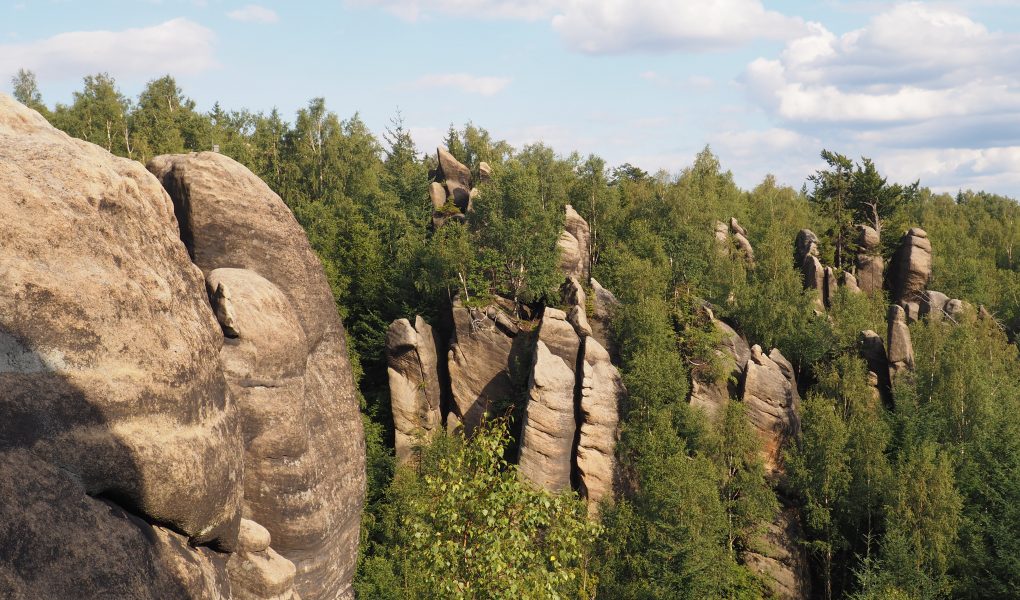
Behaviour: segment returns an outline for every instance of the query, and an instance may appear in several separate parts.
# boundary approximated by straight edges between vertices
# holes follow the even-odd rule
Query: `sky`
[[[329,108],[344,118],[356,113],[380,134],[399,112],[421,151],[432,151],[450,125],[472,122],[517,147],[541,141],[562,153],[599,154],[613,166],[628,162],[649,171],[680,172],[707,144],[744,189],[751,189],[768,174],[797,189],[819,167],[821,149],[871,158],[891,181],[920,183],[937,191],[984,190],[1020,198],[1020,0],[979,0],[938,2],[703,0],[347,0],[249,3],[243,0],[0,0],[0,90],[10,92],[10,78],[20,67],[35,70],[45,103],[70,102],[84,75],[108,71],[128,97],[136,97],[147,81],[170,73],[203,111],[218,101],[227,109],[270,110],[276,106],[287,119],[314,97],[325,97]]]

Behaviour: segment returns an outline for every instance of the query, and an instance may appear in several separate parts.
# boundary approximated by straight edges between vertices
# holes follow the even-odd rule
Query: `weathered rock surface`
[[[892,305],[889,310],[888,317],[888,350],[887,354],[889,366],[889,375],[891,380],[904,373],[913,371],[914,365],[914,357],[910,333],[906,319],[906,314],[903,308],[897,305]]]
[[[0,93],[0,321],[0,562],[0,587],[15,597],[179,597],[211,595],[218,584],[215,570],[189,542],[231,549],[236,543],[241,507],[242,450],[236,415],[217,358],[223,335],[208,305],[201,272],[193,266],[178,236],[171,202],[156,180],[141,166],[54,130],[41,116]],[[167,528],[144,528],[98,497],[106,497],[133,513]]]
[[[573,367],[551,351],[542,340],[541,335],[536,347],[529,388],[529,397],[522,425],[519,464],[520,473],[528,480],[545,489],[555,492],[570,488],[573,456],[573,447],[577,426],[575,416],[575,375]]]
[[[458,299],[452,309],[454,330],[448,354],[448,363],[454,413],[468,433],[485,419],[494,403],[511,401],[518,394],[513,381],[523,379],[520,369],[529,369],[531,361],[528,334],[523,334],[516,322],[500,307],[491,304],[484,310],[464,307]]]
[[[275,550],[296,565],[295,589],[304,599],[352,597],[352,582],[365,487],[364,440],[344,334],[325,275],[302,230],[280,198],[246,168],[221,154],[207,152],[157,157],[147,166],[170,193],[180,227],[180,234],[195,264],[204,271],[213,291],[226,282],[240,334],[236,342],[228,339],[220,356],[230,387],[238,401],[244,427],[246,451],[245,512],[271,532]]]
[[[395,431],[395,449],[398,462],[404,462],[409,458],[415,445],[441,427],[440,400],[441,391],[439,379],[437,347],[432,328],[418,315],[413,327],[408,319],[396,319],[387,330],[387,349],[388,377]]]
[[[723,335],[722,343],[715,351],[718,358],[724,363],[725,379],[721,381],[715,380],[711,376],[696,369],[692,372],[691,385],[690,404],[701,409],[712,418],[721,412],[730,398],[738,395],[739,385],[750,356],[750,349],[744,339],[731,327],[725,323],[713,318],[712,323]]]
[[[838,284],[836,274],[832,267],[824,267],[824,302],[827,307],[831,307],[833,305],[838,289]]]
[[[882,339],[875,331],[865,330],[859,335],[859,355],[865,362],[869,372],[869,383],[874,387],[876,395],[884,402],[888,403],[891,399],[890,390],[889,365],[884,343]]]
[[[438,175],[441,179],[454,203],[462,212],[467,212],[468,204],[472,187],[470,170],[445,149],[437,148]]]
[[[816,234],[808,229],[803,229],[798,232],[795,242],[795,264],[799,266],[804,264],[806,257],[819,255],[818,245],[819,241]]]
[[[848,272],[843,272],[840,277],[840,284],[851,293],[856,294],[861,292],[861,289],[855,276]]]
[[[884,273],[885,267],[883,258],[879,255],[871,255],[859,254],[856,259],[857,279],[860,288],[864,293],[871,294],[879,292],[883,289]]]
[[[294,590],[294,582],[296,571],[294,564],[281,556],[270,547],[271,537],[268,531],[256,522],[245,519],[241,521],[241,528],[237,551],[231,555],[227,563],[227,570],[232,586],[232,599],[241,600],[301,600]]]
[[[612,345],[611,326],[611,320],[614,312],[621,304],[612,292],[603,287],[596,279],[591,278],[593,314],[588,316],[592,329],[592,335],[601,345],[612,353],[614,349]]]
[[[559,267],[561,272],[567,276],[579,279],[583,277],[583,268],[579,242],[573,234],[566,230],[561,232],[557,242],[557,246],[559,253]]]
[[[742,556],[743,562],[754,572],[759,573],[768,584],[775,598],[783,600],[808,600],[811,596],[809,561],[805,547],[798,542],[804,538],[797,509],[785,506],[770,525],[763,539],[758,540],[758,552],[745,552]]]
[[[568,204],[565,208],[565,230],[571,234],[577,241],[577,248],[579,257],[578,272],[573,275],[580,281],[588,281],[590,264],[590,241],[591,235],[589,225],[585,219],[579,215],[573,207]]]
[[[612,500],[616,475],[615,448],[619,433],[619,406],[627,395],[619,370],[612,364],[609,352],[594,338],[588,337],[584,344],[583,378],[580,405],[581,426],[576,458],[580,493],[589,500],[590,506],[596,507],[598,503]]]
[[[928,318],[935,321],[939,321],[947,314],[945,309],[950,300],[947,295],[937,291],[927,290],[921,293],[919,312],[919,318]]]
[[[893,302],[917,300],[925,289],[931,277],[932,259],[932,246],[927,234],[924,230],[915,227],[907,231],[902,238],[898,249],[892,260],[888,277]]]
[[[746,230],[739,224],[736,218],[730,217],[728,224],[716,220],[714,234],[721,251],[728,256],[732,250],[734,245],[748,265],[753,265],[755,260],[753,248],[748,239]]]
[[[781,472],[781,457],[788,440],[799,432],[799,420],[796,410],[798,396],[795,383],[791,379],[794,373],[785,358],[781,359],[783,366],[764,354],[759,345],[751,347],[750,359],[747,363],[744,378],[742,400],[745,404],[748,418],[762,440],[766,471],[771,475]],[[773,350],[777,359],[782,356]]]
[[[804,279],[804,284],[805,288],[816,291],[815,302],[817,310],[823,310],[825,305],[825,271],[816,255],[808,254],[804,259],[801,267]]]

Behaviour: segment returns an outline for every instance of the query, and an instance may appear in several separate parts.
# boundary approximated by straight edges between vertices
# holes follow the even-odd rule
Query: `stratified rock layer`
[[[926,287],[931,277],[932,261],[932,246],[927,234],[924,230],[914,227],[905,233],[890,266],[888,286],[892,293],[892,302],[900,302],[917,301]]]
[[[580,406],[581,425],[576,457],[580,493],[589,500],[591,506],[597,507],[598,503],[612,501],[616,476],[615,449],[619,431],[619,407],[627,393],[618,369],[612,363],[608,351],[594,338],[588,337],[584,344],[583,376]]]
[[[522,425],[519,466],[522,476],[537,485],[554,492],[570,489],[574,439],[576,431],[574,400],[575,378],[574,370],[560,357],[553,354],[540,337],[536,347],[529,389],[529,396]]]
[[[212,291],[226,281],[240,325],[239,346],[249,342],[254,349],[233,351],[230,339],[222,356],[229,384],[240,400],[247,449],[253,468],[246,478],[245,490],[259,490],[246,497],[246,511],[271,533],[276,551],[296,565],[295,587],[303,599],[350,597],[365,487],[364,439],[343,330],[325,275],[301,228],[280,198],[244,166],[215,152],[155,157],[148,165],[173,198],[181,236],[195,264],[205,272]],[[245,332],[245,318],[272,332]],[[252,307],[244,318],[245,304]]]

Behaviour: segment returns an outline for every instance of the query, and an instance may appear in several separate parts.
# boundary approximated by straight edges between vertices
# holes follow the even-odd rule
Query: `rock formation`
[[[799,398],[792,368],[788,361],[774,348],[769,355],[765,355],[759,345],[751,347],[750,357],[744,375],[742,401],[745,405],[747,417],[763,442],[765,468],[770,477],[781,472],[782,453],[790,439],[799,433],[799,419],[796,412]]]
[[[711,323],[722,334],[722,343],[714,350],[718,360],[722,361],[725,377],[722,381],[714,379],[705,369],[692,369],[690,404],[703,410],[711,417],[718,415],[731,397],[737,397],[745,369],[750,356],[750,349],[745,341],[732,327],[710,315]]]
[[[235,317],[238,338],[228,338],[219,356],[231,391],[238,404],[246,448],[244,512],[271,532],[276,551],[296,564],[295,588],[304,599],[350,596],[364,491],[364,445],[359,410],[347,355],[346,338],[323,270],[301,228],[281,199],[246,168],[221,154],[208,152],[156,157],[148,165],[172,197],[183,240],[193,261],[205,274],[210,291],[226,286]]]
[[[907,231],[902,238],[898,249],[893,257],[888,275],[888,285],[894,303],[918,301],[921,294],[925,289],[931,277],[932,261],[932,246],[927,234],[924,230],[915,227]]]
[[[433,208],[433,224],[438,227],[449,218],[463,220],[465,215],[471,210],[473,201],[477,196],[477,191],[473,186],[470,168],[460,163],[447,149],[437,148],[436,160],[437,168],[430,172],[431,183],[429,193]],[[491,176],[491,169],[486,162],[479,165],[481,179],[488,180]]]
[[[590,242],[590,229],[586,221],[575,211],[571,205],[566,205],[565,210],[565,227],[557,242],[560,253],[560,269],[566,276],[575,278],[579,281],[587,281],[589,276],[590,258],[589,254]]]
[[[343,333],[325,277],[299,226],[279,198],[242,166],[218,155],[163,157],[151,165],[168,189],[142,166],[54,130],[42,117],[0,94],[0,165],[0,183],[2,296],[0,306],[0,454],[0,544],[19,558],[1,563],[0,587],[15,597],[218,598],[349,598],[364,489],[364,446]]]
[[[803,229],[798,232],[795,242],[795,263],[799,268],[804,264],[804,260],[809,256],[819,256],[819,252],[818,247],[819,241],[816,235],[810,229]]]
[[[759,540],[755,550],[742,553],[741,559],[752,571],[761,575],[767,583],[774,597],[783,600],[808,600],[811,596],[809,561],[806,549],[799,541],[805,539],[800,523],[799,512],[796,508],[785,506],[769,526],[763,538]]]
[[[894,304],[890,307],[888,315],[888,349],[887,356],[890,380],[894,380],[901,374],[913,371],[914,365],[914,357],[910,333],[906,319],[906,313],[902,307]]]
[[[883,288],[884,274],[884,260],[879,252],[881,239],[878,232],[872,227],[861,224],[858,228],[858,235],[857,242],[859,249],[856,259],[857,282],[862,292],[869,294],[880,292]]]
[[[441,394],[438,365],[438,351],[432,328],[418,315],[413,326],[407,319],[398,319],[391,324],[387,332],[387,351],[388,375],[395,432],[395,450],[398,461],[405,462],[410,456],[415,444],[433,433],[441,424]]]
[[[519,465],[521,475],[536,485],[555,492],[570,488],[575,436],[577,427],[575,416],[575,371],[559,356],[553,354],[539,336],[529,383],[529,395],[522,426]]]
[[[613,293],[605,288],[595,279],[591,277],[593,315],[589,315],[593,337],[612,354],[614,350],[614,346],[612,342],[611,329],[610,325],[614,311],[619,307],[620,303]]]
[[[576,454],[579,490],[595,507],[598,502],[612,500],[616,476],[615,449],[619,433],[619,410],[621,401],[627,396],[619,370],[611,361],[609,352],[593,337],[589,337],[584,341],[583,376],[580,405],[580,432]]]
[[[889,365],[884,343],[882,339],[876,332],[869,330],[861,331],[858,342],[860,357],[865,361],[868,371],[868,382],[873,388],[877,397],[887,404],[891,402],[890,387],[890,376]]]
[[[508,403],[519,395],[514,382],[524,379],[530,366],[531,336],[522,330],[517,319],[509,314],[510,306],[504,308],[494,303],[482,309],[468,308],[458,299],[452,307],[453,332],[448,353],[448,364],[454,415],[469,433],[489,415],[494,404]]]
[[[746,230],[739,224],[736,218],[731,217],[728,224],[718,221],[716,222],[714,233],[717,242],[724,253],[729,254],[734,246],[739,252],[748,265],[753,266],[755,260],[753,248],[748,239]]]

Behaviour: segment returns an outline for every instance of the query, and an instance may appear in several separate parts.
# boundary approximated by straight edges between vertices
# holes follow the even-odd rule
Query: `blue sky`
[[[769,173],[797,188],[818,167],[821,148],[871,157],[893,181],[920,181],[936,190],[979,189],[1020,197],[1020,0],[973,0],[964,2],[681,0],[339,0],[327,2],[252,2],[225,0],[80,1],[76,0],[0,0],[0,90],[20,66],[36,70],[45,102],[68,102],[85,74],[108,71],[128,96],[136,96],[146,81],[170,72],[203,110],[219,100],[226,108],[280,109],[287,118],[314,96],[325,96],[329,107],[344,118],[356,112],[378,132],[399,109],[423,151],[435,146],[450,123],[474,122],[517,146],[542,140],[560,152],[599,153],[612,164],[630,162],[648,170],[679,171],[708,143],[744,188],[751,188]]]

